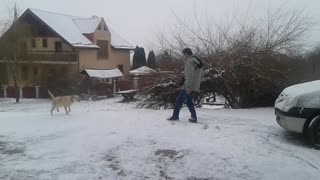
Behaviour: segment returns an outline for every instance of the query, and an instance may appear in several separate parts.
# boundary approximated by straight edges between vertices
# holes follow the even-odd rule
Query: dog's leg
[[[57,112],[59,112],[59,107],[57,107]]]
[[[53,111],[55,108],[55,106],[52,106],[51,111],[51,115],[53,115]]]
[[[68,106],[69,112],[71,112],[71,108],[72,107]]]
[[[66,106],[64,106],[64,107],[66,114],[67,115],[68,115],[68,111]]]

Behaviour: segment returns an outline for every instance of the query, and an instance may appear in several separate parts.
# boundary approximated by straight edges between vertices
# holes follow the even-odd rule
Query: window
[[[43,48],[47,48],[48,47],[48,43],[47,39],[42,39],[42,44]]]
[[[124,66],[122,65],[118,65],[118,69],[123,73],[124,71],[123,70]]]
[[[99,45],[98,54],[98,58],[103,59],[107,59],[108,57],[108,41],[106,41],[98,40],[97,43],[98,47]]]
[[[60,41],[56,41],[55,44],[55,52],[62,52],[62,43]]]
[[[33,39],[32,38],[31,43],[32,48],[36,48],[36,41],[37,40]]]
[[[102,24],[99,24],[98,30],[102,30]]]
[[[105,26],[104,25],[104,30],[107,31],[107,27]]]
[[[28,67],[26,66],[22,66],[21,71],[21,79],[24,80],[28,80],[29,76],[28,78]]]

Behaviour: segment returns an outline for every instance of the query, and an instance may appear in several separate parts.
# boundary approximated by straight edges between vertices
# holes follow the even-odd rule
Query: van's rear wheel
[[[310,123],[308,127],[308,134],[310,142],[314,145],[316,149],[320,149],[320,115],[316,117],[310,122]]]

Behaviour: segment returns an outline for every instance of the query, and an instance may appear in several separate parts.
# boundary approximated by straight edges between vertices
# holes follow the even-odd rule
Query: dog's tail
[[[48,90],[48,94],[50,95],[53,100],[54,96],[51,92],[52,91]]]

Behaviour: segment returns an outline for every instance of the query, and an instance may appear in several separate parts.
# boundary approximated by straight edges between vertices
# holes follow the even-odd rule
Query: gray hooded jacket
[[[187,57],[187,60],[185,64],[184,71],[185,76],[185,80],[184,84],[182,88],[183,89],[191,88],[192,91],[196,92],[200,92],[200,84],[202,79],[203,69],[204,68],[199,68],[196,66],[200,63],[199,62],[195,57],[191,56]]]

